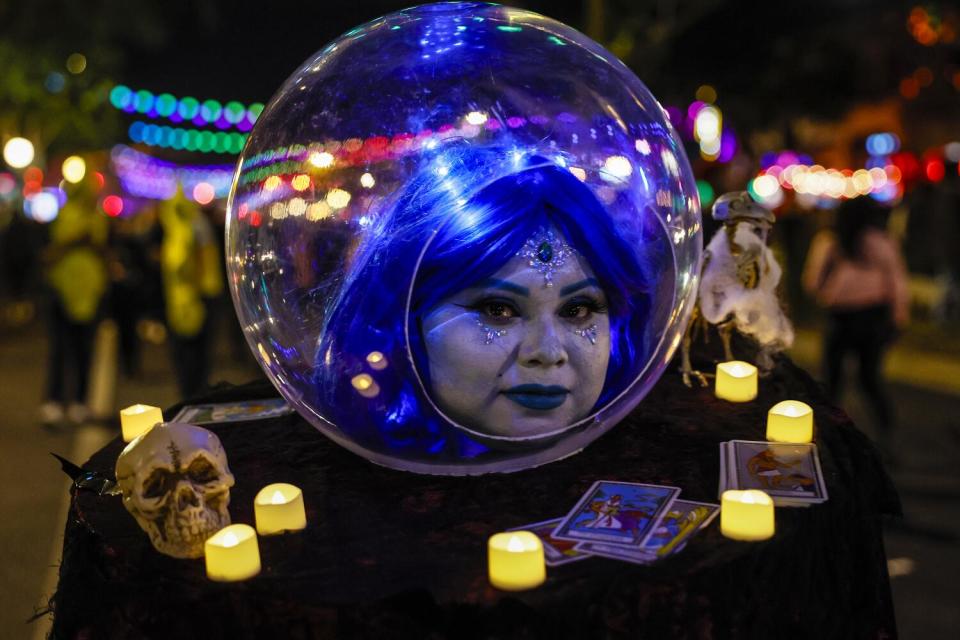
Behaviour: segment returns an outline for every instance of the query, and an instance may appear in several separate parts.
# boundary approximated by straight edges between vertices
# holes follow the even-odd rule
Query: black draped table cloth
[[[881,531],[881,516],[900,511],[897,497],[872,445],[843,412],[826,404],[814,380],[783,358],[752,403],[732,404],[715,398],[711,389],[686,389],[676,371],[670,369],[634,413],[578,455],[524,472],[473,477],[424,476],[377,467],[328,440],[296,414],[270,420],[209,425],[225,446],[236,481],[229,504],[233,522],[254,524],[253,497],[265,484],[288,481],[303,489],[309,527],[303,532],[259,539],[263,573],[247,582],[222,584],[207,580],[203,560],[176,560],[157,553],[117,497],[75,491],[70,509],[58,589],[54,597],[54,638],[579,638],[894,638],[896,631]],[[603,479],[680,486],[683,499],[718,502],[719,443],[733,439],[763,440],[767,409],[784,398],[802,400],[814,407],[818,445],[830,501],[807,508],[777,508],[775,538],[755,544],[723,539],[717,521],[692,539],[683,551],[650,567],[595,557],[548,570],[547,583],[531,591],[507,594],[488,585],[485,544],[492,533],[566,514],[593,482]],[[274,389],[262,383],[213,391],[204,403],[274,397]],[[84,468],[110,474],[124,443],[118,438],[93,456]]]

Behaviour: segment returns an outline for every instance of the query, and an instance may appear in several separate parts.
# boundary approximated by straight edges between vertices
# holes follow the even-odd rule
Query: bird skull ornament
[[[178,423],[163,423],[153,428],[129,443],[119,457],[116,466],[116,478],[122,493],[124,506],[134,517],[159,552],[177,558],[197,558],[203,556],[205,540],[231,522],[228,508],[231,488],[235,481],[228,467],[225,451],[216,435],[198,426]]]

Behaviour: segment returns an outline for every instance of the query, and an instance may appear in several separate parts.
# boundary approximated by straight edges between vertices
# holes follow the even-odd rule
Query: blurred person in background
[[[837,209],[834,228],[821,231],[813,238],[803,273],[803,288],[828,313],[823,348],[824,375],[829,397],[835,405],[841,397],[844,374],[844,359],[849,352],[857,355],[859,366],[859,384],[875,420],[878,444],[889,460],[891,456],[890,441],[894,424],[893,409],[884,385],[882,368],[885,352],[909,322],[909,297],[907,273],[900,248],[885,230],[886,210],[871,197],[857,197],[843,202]]]
[[[163,235],[161,250],[161,264],[167,324],[170,336],[172,357],[180,393],[185,398],[195,396],[207,386],[210,366],[211,301],[222,293],[224,281],[221,270],[219,246],[211,224],[197,204],[184,196],[180,188],[174,196],[158,205],[158,213]]]
[[[159,274],[154,271],[153,262],[158,260],[151,245],[151,234],[156,221],[153,209],[146,209],[129,218],[116,220],[111,242],[111,258],[110,271],[112,280],[111,301],[111,311],[118,327],[120,364],[126,377],[135,377],[140,371],[140,341],[136,331],[140,318],[150,315],[149,301],[162,299]]]
[[[48,321],[50,344],[46,400],[40,410],[41,421],[46,425],[57,425],[66,417],[70,422],[81,423],[89,418],[90,412],[86,405],[90,364],[96,328],[102,303],[108,287],[107,252],[109,225],[107,218],[97,210],[97,177],[91,170],[79,184],[67,186],[67,201],[49,228],[49,242],[42,255],[48,289]]]

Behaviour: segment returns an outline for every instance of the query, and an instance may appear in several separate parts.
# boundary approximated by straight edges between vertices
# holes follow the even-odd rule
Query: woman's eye
[[[483,302],[479,305],[479,309],[484,316],[495,319],[508,319],[516,317],[518,314],[512,306],[506,303],[497,301]]]
[[[563,317],[575,319],[583,319],[589,316],[593,311],[587,306],[583,304],[573,304],[571,305],[566,305],[561,311],[561,316]]]
[[[573,320],[586,320],[596,313],[602,313],[606,311],[606,307],[601,303],[595,300],[581,299],[571,301],[564,305],[561,309],[559,313],[561,317]]]

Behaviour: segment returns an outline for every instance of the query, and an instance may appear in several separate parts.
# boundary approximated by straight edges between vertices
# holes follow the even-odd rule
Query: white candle
[[[792,400],[785,400],[774,405],[768,413],[766,436],[769,441],[792,443],[810,443],[813,438],[813,412],[810,406],[803,402]]]
[[[488,573],[491,584],[498,589],[510,591],[519,591],[533,588],[543,583],[546,577],[544,554],[542,543],[538,536],[528,531],[513,531],[492,535],[488,542]]]
[[[774,507],[772,499],[763,491],[750,489],[745,491],[731,490],[723,492],[721,508],[721,533],[726,537],[737,540],[746,541],[756,541],[768,539],[774,535],[775,528]]]
[[[257,533],[264,536],[279,534],[289,531],[296,531],[304,529],[306,525],[305,509],[301,490],[292,484],[282,483],[276,483],[265,486],[257,495],[254,502]]]
[[[162,412],[160,408],[152,406],[140,404],[135,404],[120,411],[120,415],[123,441],[130,442],[142,434],[148,431],[158,423],[163,422]]]
[[[730,361],[717,364],[715,388],[715,394],[719,398],[733,402],[748,402],[757,397],[758,379],[757,368],[752,364],[741,361]]]
[[[246,580],[258,574],[261,569],[259,550],[256,533],[253,528],[245,524],[233,524],[222,529],[205,541],[205,559],[207,576],[212,580],[220,582],[229,582]]]

